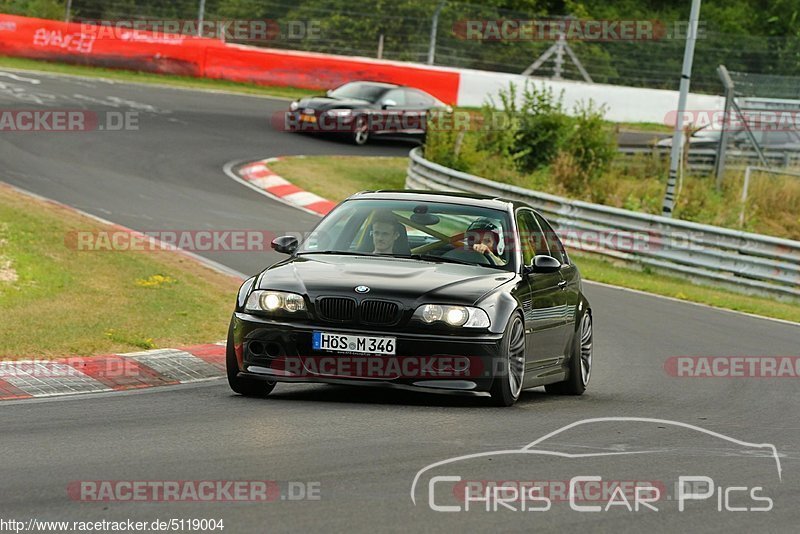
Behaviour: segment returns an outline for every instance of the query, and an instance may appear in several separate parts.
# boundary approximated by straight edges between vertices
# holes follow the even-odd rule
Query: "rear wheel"
[[[593,360],[593,325],[591,315],[587,310],[582,317],[573,342],[572,353],[569,364],[569,370],[567,380],[545,386],[546,391],[551,394],[574,395],[579,395],[583,394],[590,380]]]
[[[228,382],[230,387],[234,392],[244,396],[265,397],[270,394],[275,387],[276,383],[237,376],[239,372],[238,362],[235,351],[233,336],[233,322],[230,323],[228,334],[226,348],[226,369]]]
[[[517,401],[521,393],[524,376],[525,356],[525,335],[523,319],[516,313],[509,322],[502,341],[502,367],[499,373],[495,376],[491,391],[492,403],[498,406],[511,406]]]

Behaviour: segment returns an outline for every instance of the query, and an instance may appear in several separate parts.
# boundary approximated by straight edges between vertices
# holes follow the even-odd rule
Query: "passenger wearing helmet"
[[[505,265],[507,262],[500,257],[503,251],[503,247],[501,231],[496,224],[485,218],[480,218],[470,224],[465,233],[467,244],[474,251],[484,255],[494,266]]]

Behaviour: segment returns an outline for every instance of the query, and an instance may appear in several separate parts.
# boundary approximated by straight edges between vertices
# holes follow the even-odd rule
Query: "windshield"
[[[693,135],[694,137],[709,138],[717,138],[721,137],[721,130],[715,129],[708,126],[704,126],[696,131]]]
[[[420,202],[408,200],[385,200],[363,199],[345,202],[327,217],[310,235],[298,250],[298,254],[341,254],[371,256],[375,255],[410,258],[426,261],[464,264],[513,271],[515,263],[508,213],[501,210],[455,204]]]
[[[381,96],[385,92],[390,88],[386,86],[356,82],[343,85],[331,91],[328,96],[341,99],[357,99],[375,103]]]

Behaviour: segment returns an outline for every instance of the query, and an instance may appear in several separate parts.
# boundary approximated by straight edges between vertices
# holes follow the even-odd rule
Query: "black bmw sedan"
[[[355,144],[364,145],[372,136],[425,138],[427,112],[435,110],[450,110],[448,106],[431,95],[419,89],[387,83],[359,81],[350,82],[328,92],[323,96],[306,97],[291,103],[288,113],[283,117],[282,129],[293,132],[342,135],[349,137]]]
[[[544,386],[551,393],[581,395],[588,385],[592,367],[592,310],[581,289],[581,277],[552,228],[538,212],[522,202],[464,194],[421,191],[379,191],[359,193],[341,203],[301,242],[290,235],[273,240],[273,248],[289,257],[244,282],[240,288],[227,339],[227,376],[232,390],[243,395],[265,396],[280,382],[315,382],[404,388],[422,391],[488,393],[495,405],[514,405],[523,389]]]

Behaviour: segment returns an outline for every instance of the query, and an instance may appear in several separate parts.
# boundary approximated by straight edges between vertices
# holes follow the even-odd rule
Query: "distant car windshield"
[[[329,94],[331,97],[343,99],[355,99],[362,100],[374,103],[380,98],[383,93],[387,91],[387,86],[371,84],[359,82],[353,82],[341,86],[333,90]]]
[[[721,137],[721,130],[712,128],[708,126],[705,126],[694,132],[693,137],[708,139],[717,139]]]
[[[515,265],[514,242],[507,212],[497,209],[439,202],[422,202],[409,200],[354,199],[346,202],[337,208],[311,233],[298,250],[298,254],[335,254],[369,256],[377,255],[446,263],[458,263],[512,271]]]

